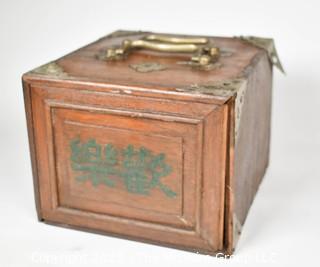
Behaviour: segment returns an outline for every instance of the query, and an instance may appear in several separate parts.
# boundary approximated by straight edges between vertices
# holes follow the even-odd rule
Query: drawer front
[[[37,178],[39,189],[39,206],[41,218],[49,222],[68,225],[101,232],[166,244],[188,249],[212,252],[222,249],[223,241],[224,194],[227,142],[227,107],[179,101],[169,101],[140,97],[122,96],[82,90],[30,86],[30,91],[36,160]]]

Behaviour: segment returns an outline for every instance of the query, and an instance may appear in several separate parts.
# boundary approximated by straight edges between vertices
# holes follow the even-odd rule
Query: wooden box
[[[72,53],[23,75],[23,83],[34,180],[36,204],[39,220],[52,224],[144,241],[213,255],[218,252],[232,253],[248,211],[268,164],[270,132],[270,118],[272,75],[272,66],[266,42],[250,42],[250,38],[195,37],[151,34],[146,32],[118,31]]]

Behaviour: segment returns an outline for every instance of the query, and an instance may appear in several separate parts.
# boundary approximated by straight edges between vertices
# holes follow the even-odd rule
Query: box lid
[[[249,43],[240,38],[210,37],[206,37],[212,45],[220,49],[220,57],[216,62],[204,68],[195,68],[189,64],[190,54],[180,53],[173,53],[143,50],[137,50],[132,53],[123,60],[107,61],[105,57],[107,49],[120,45],[126,39],[137,40],[151,34],[150,32],[128,31],[117,31],[61,58],[35,69],[26,75],[28,78],[46,80],[57,80],[106,85],[126,86],[170,93],[185,94],[209,95],[224,101],[230,98],[234,93],[241,83],[241,80],[246,78],[259,56],[268,54],[265,50]],[[166,34],[166,36],[178,36],[182,39],[191,36],[175,35]]]

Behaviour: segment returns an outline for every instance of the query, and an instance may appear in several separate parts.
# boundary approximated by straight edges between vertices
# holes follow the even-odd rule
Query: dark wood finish
[[[104,48],[116,44],[126,38],[125,34],[116,33],[101,39],[94,43],[55,61],[61,73],[41,73],[34,71],[23,75],[23,81],[37,210],[39,219],[49,223],[109,234],[211,254],[221,251],[231,253],[235,243],[235,217],[242,225],[268,163],[271,91],[271,67],[265,51],[236,39],[211,37],[217,45],[232,52],[232,56],[220,58],[221,67],[210,71],[195,70],[175,63],[185,59],[185,55],[179,54],[172,55],[141,51],[134,54],[124,61],[106,62],[96,58]],[[110,177],[117,180],[117,186],[95,185],[89,180],[80,182],[71,161],[73,153],[70,143],[74,140],[84,143],[93,138],[97,144],[112,144],[120,151],[124,151],[129,144],[136,148],[145,147],[155,155],[165,154],[166,163],[171,167],[170,172],[161,178],[161,182],[173,192],[171,196],[161,189],[159,183],[145,194],[133,194],[113,173]],[[194,84],[206,84],[241,78],[246,83],[238,134],[235,138],[237,114],[237,93],[225,96],[180,90]],[[128,65],[146,61],[156,61],[169,67],[165,70],[139,74]],[[130,38],[140,38],[144,33],[128,33]]]
[[[269,61],[266,55],[261,55],[258,60],[254,63],[254,67],[248,76],[248,87],[244,99],[244,103],[241,115],[241,121],[238,138],[236,143],[231,141],[230,146],[230,177],[227,181],[227,198],[226,203],[231,206],[227,207],[228,212],[226,213],[228,225],[226,229],[228,234],[226,236],[226,247],[229,254],[233,251],[237,241],[241,232],[241,227],[244,223],[249,209],[263,177],[268,166],[269,160],[270,134],[271,113],[272,71]]]

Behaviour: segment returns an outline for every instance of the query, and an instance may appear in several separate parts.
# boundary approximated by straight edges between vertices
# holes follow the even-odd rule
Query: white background
[[[88,1],[0,0],[0,267],[17,266],[164,266],[195,266],[291,266],[319,266],[320,210],[320,170],[320,126],[319,122],[320,76],[319,0],[293,1],[258,0],[182,1],[104,1],[92,0]],[[274,76],[271,164],[250,212],[234,259],[229,261],[187,252],[50,226],[37,222],[34,202],[22,90],[20,81],[22,73],[56,58],[117,29],[147,30],[165,32],[229,36],[244,35],[270,36],[276,40],[278,51],[288,74],[284,77],[275,69]]]

